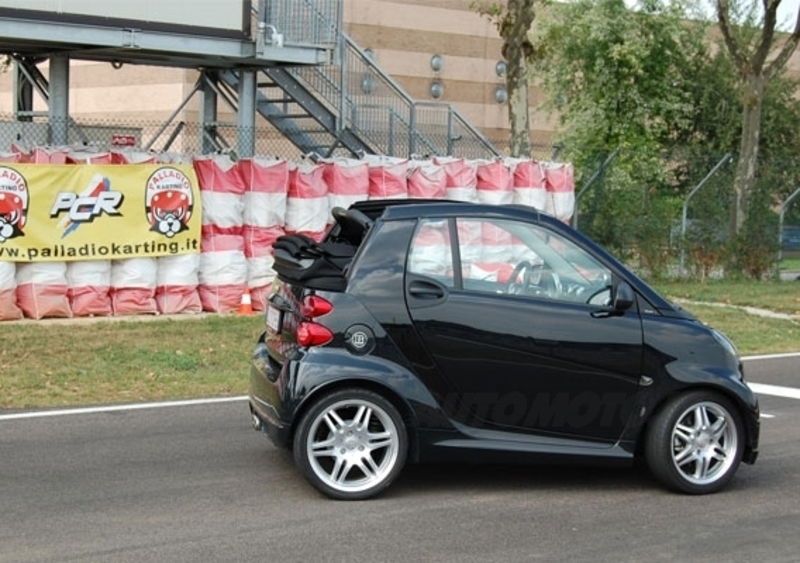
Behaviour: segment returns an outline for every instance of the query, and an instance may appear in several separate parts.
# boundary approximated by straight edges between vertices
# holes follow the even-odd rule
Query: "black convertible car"
[[[756,397],[746,384],[736,349],[726,337],[664,299],[606,251],[575,230],[531,208],[434,201],[367,201],[334,212],[335,225],[320,244],[299,235],[282,237],[275,245],[275,268],[279,276],[268,304],[265,328],[252,357],[250,403],[254,427],[267,433],[276,444],[292,448],[297,465],[315,488],[336,499],[359,499],[373,496],[389,486],[408,461],[629,461],[642,456],[658,479],[672,489],[688,493],[708,493],[721,489],[733,476],[740,462],[755,463],[759,436],[759,411]]]

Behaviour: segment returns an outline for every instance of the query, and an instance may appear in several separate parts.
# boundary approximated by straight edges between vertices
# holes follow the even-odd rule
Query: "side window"
[[[453,266],[448,220],[432,219],[425,219],[420,222],[411,244],[408,260],[408,272],[433,278],[449,287],[454,287]]]
[[[543,226],[514,221],[483,219],[459,219],[457,223],[464,290],[488,292],[512,295],[522,295],[553,300],[606,305],[611,299],[611,272],[584,249],[557,233]]]

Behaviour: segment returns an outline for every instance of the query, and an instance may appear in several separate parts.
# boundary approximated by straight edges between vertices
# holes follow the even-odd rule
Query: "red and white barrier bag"
[[[448,200],[459,201],[473,202],[477,201],[477,167],[473,162],[458,158],[435,158],[434,162],[441,165],[445,173],[446,183],[446,196]]]
[[[266,304],[272,290],[272,283],[264,286],[254,288],[250,288],[251,301],[252,307],[254,311],[262,311],[266,310]]]
[[[247,272],[247,264],[244,253],[244,240],[242,236],[230,235],[207,235],[202,238],[199,272],[199,283],[198,290],[204,311],[213,312],[230,312],[236,310],[241,302],[241,298],[246,288]]]
[[[202,201],[203,209],[202,228],[203,234],[228,234],[241,235],[243,227],[243,198],[245,191],[245,184],[239,167],[226,155],[215,155],[207,157],[201,157],[194,159],[193,164],[198,180]]]
[[[546,187],[552,199],[553,215],[561,221],[568,222],[574,213],[575,201],[574,188],[575,190],[573,164],[556,163],[545,163]]]
[[[289,180],[289,166],[286,161],[257,158],[241,159],[238,164],[245,187],[243,220],[245,227],[255,227],[269,229],[283,226],[285,222],[287,197]]]
[[[446,176],[442,167],[431,162],[427,161],[413,161],[409,163],[408,186],[408,198],[431,199],[441,199],[445,198],[447,194],[446,187]]]
[[[157,314],[158,310],[155,300],[155,294],[157,275],[157,262],[155,258],[133,258],[112,261],[111,276],[111,296],[114,315],[153,314]]]
[[[67,149],[62,147],[58,148],[46,147],[34,147],[29,150],[25,150],[20,146],[12,145],[12,150],[21,153],[19,163],[54,164],[65,164],[67,159]]]
[[[17,320],[23,317],[22,312],[17,305],[16,286],[16,267],[15,263],[11,262],[0,261],[0,321],[9,320]]]
[[[157,155],[140,149],[135,149],[124,148],[111,151],[111,164],[153,164],[157,163]]]
[[[250,291],[253,310],[263,310],[265,306],[265,301],[276,274],[273,268],[274,261],[272,248],[276,239],[283,234],[283,229],[277,227],[271,230],[258,232],[260,237],[257,244],[253,244],[252,240],[247,239],[248,231],[245,232],[245,255],[247,262],[247,285]]]
[[[289,172],[289,184],[285,228],[288,233],[301,233],[318,241],[324,237],[329,214],[328,205],[328,192],[324,177],[324,166],[308,162],[304,162],[297,165],[291,166]]]
[[[529,206],[541,211],[545,211],[548,194],[546,188],[545,173],[543,167],[539,162],[528,159],[507,159],[513,170],[513,190],[514,192],[513,203]]]
[[[112,164],[112,156],[110,152],[105,152],[86,150],[69,150],[66,155],[66,164],[94,164],[98,165],[103,164]]]
[[[271,230],[258,231],[258,235],[261,237],[255,245],[252,240],[248,240],[248,230],[245,231],[245,244],[244,249],[247,262],[247,285],[250,291],[253,310],[263,310],[266,297],[276,274],[273,268],[274,261],[272,248],[276,239],[283,234],[283,229],[275,228]]]
[[[513,203],[513,189],[511,172],[504,162],[498,160],[488,162],[483,162],[477,165],[477,197],[479,202],[483,203],[496,205]]]
[[[113,313],[110,294],[111,278],[111,262],[107,260],[88,260],[68,263],[66,273],[68,285],[68,295],[72,311],[74,316],[107,316]]]
[[[329,211],[338,206],[347,210],[354,202],[367,200],[369,192],[369,168],[366,162],[343,158],[324,162],[324,176],[328,189]],[[332,222],[330,214],[327,221]]]
[[[158,257],[157,262],[157,272],[155,298],[158,310],[161,314],[195,313],[202,313],[202,305],[198,291],[199,277],[200,254],[186,254],[181,255]]]
[[[162,153],[157,153],[156,157],[157,163],[168,164],[193,164],[193,161],[191,157],[183,153],[167,152],[160,152]]]
[[[0,162],[5,163],[17,163],[21,162],[23,155],[19,152],[0,152]]]
[[[274,260],[271,250],[262,256],[253,256],[247,258],[248,275],[247,286],[250,292],[252,305],[253,309],[257,311],[264,310],[266,301],[268,295],[276,274],[273,268]]]
[[[245,225],[243,239],[244,249],[244,253],[247,258],[272,255],[272,246],[277,238],[285,234],[285,230],[281,227],[262,228]]]
[[[406,199],[408,195],[408,182],[407,178],[408,164],[406,160],[382,156],[368,155],[364,157],[369,167],[369,188],[368,195],[369,199]]]
[[[34,262],[30,263],[18,263],[16,269],[16,288],[17,304],[27,318],[38,319],[48,317],[71,317],[72,313],[67,296],[68,288],[66,276],[66,262]]]

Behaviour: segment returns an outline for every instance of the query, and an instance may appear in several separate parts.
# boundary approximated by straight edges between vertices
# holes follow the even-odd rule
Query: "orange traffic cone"
[[[252,315],[254,312],[252,306],[252,302],[250,292],[246,287],[241,297],[240,304],[237,311],[237,315]]]

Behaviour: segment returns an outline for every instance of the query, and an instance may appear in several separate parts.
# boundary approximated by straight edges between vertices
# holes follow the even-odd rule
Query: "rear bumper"
[[[288,447],[291,442],[291,426],[282,415],[282,406],[284,393],[280,368],[270,358],[266,346],[263,342],[259,342],[252,354],[250,369],[250,406],[253,413],[260,420],[262,429],[278,447]]]

